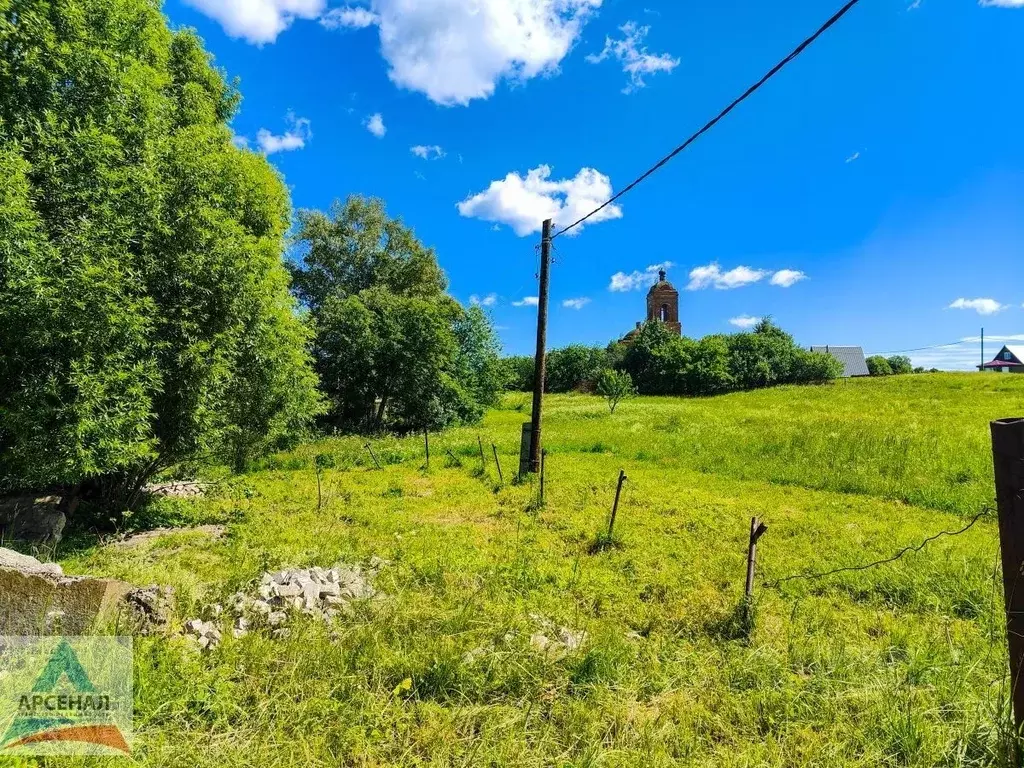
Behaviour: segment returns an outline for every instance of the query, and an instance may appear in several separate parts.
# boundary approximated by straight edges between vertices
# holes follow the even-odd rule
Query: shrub
[[[878,355],[868,356],[866,361],[869,372],[871,376],[887,376],[893,374],[893,370],[889,362],[884,356]]]

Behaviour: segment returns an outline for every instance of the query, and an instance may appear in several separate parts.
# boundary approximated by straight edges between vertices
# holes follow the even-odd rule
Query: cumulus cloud
[[[562,302],[562,307],[578,310],[582,309],[585,306],[590,303],[591,299],[584,297],[567,299]]]
[[[386,134],[387,130],[382,117],[381,113],[376,113],[367,118],[364,124],[369,132],[378,138],[382,138]]]
[[[646,288],[657,282],[659,270],[668,270],[673,264],[670,260],[662,263],[648,266],[644,271],[635,270],[629,273],[620,271],[612,275],[608,290],[614,292],[627,292]]]
[[[421,159],[430,159],[432,156],[437,159],[444,157],[445,153],[441,147],[437,145],[427,146],[421,145],[410,147],[410,152]]]
[[[476,295],[471,295],[469,300],[471,305],[486,307],[493,307],[497,302],[498,298],[495,293],[491,293],[483,297],[480,297]]]
[[[724,273],[716,262],[706,265],[697,267],[692,270],[689,275],[690,280],[687,286],[687,290],[699,290],[710,287],[722,290],[732,289],[758,282],[769,273],[765,270],[755,269],[745,266],[739,266]]]
[[[991,298],[978,298],[972,299],[958,298],[948,306],[952,309],[960,309],[973,310],[982,315],[992,315],[1008,307]]]
[[[762,318],[748,315],[742,315],[728,319],[729,323],[739,328],[748,330],[756,326],[760,322]]]
[[[601,53],[588,55],[586,59],[589,63],[598,64],[611,57],[621,63],[623,71],[630,76],[629,82],[622,91],[627,94],[646,86],[644,76],[662,72],[669,73],[679,65],[680,60],[667,54],[650,54],[643,42],[650,30],[650,26],[640,26],[631,20],[619,28],[624,37],[617,40],[606,36],[605,46]]]
[[[471,100],[491,97],[500,81],[520,82],[556,71],[579,37],[582,27],[601,4],[600,0],[371,0],[370,9],[350,6],[327,13],[321,23],[331,27],[356,28],[377,25],[381,52],[389,67],[389,77],[396,85],[425,94],[433,102],[447,106],[468,104]],[[191,0],[195,2],[243,2],[247,0]]]
[[[376,24],[378,20],[376,15],[367,8],[351,6],[344,6],[331,9],[321,16],[319,20],[320,24],[328,29],[362,29]]]
[[[283,134],[277,135],[262,127],[257,133],[256,138],[257,143],[264,153],[268,155],[283,151],[290,151],[303,148],[312,135],[310,129],[310,121],[305,118],[297,118],[290,112],[286,117],[286,121],[289,127]]]
[[[543,220],[551,218],[557,227],[572,224],[612,196],[612,186],[609,177],[592,168],[582,168],[574,178],[551,180],[551,168],[545,164],[529,171],[524,178],[516,172],[509,173],[503,180],[492,181],[485,191],[471,196],[456,205],[461,216],[509,225],[518,236],[524,236],[540,231]],[[623,217],[620,206],[609,205],[582,225],[571,230],[567,235],[576,235],[587,225]]]
[[[231,140],[232,144],[237,147],[241,149],[249,149],[249,140],[246,136],[233,133]]]
[[[521,298],[521,300],[512,302],[512,305],[516,307],[533,306],[537,306],[539,302],[539,297],[533,296],[529,296]]]
[[[191,6],[220,23],[226,33],[232,37],[241,38],[258,45],[274,42],[279,34],[290,26],[295,19],[317,19],[325,9],[325,0],[184,0]]]
[[[806,279],[807,275],[803,271],[788,269],[784,269],[776,272],[771,276],[770,283],[773,285],[787,288],[802,280]]]

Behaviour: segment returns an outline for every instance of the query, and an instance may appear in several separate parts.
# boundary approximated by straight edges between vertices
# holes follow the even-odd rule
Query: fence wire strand
[[[882,565],[894,562],[911,552],[919,552],[929,543],[943,537],[955,537],[968,531],[981,519],[990,515],[995,509],[990,506],[985,506],[962,528],[952,531],[940,531],[926,538],[918,544],[906,546],[888,558],[854,566],[846,566],[823,572],[804,572],[764,582],[763,586],[767,588],[776,588],[783,583],[795,580],[814,580],[841,573],[867,570]]]

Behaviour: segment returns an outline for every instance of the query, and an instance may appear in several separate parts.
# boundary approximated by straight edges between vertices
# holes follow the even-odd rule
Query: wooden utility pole
[[[745,598],[749,601],[752,597],[754,580],[756,556],[756,547],[758,539],[767,531],[767,526],[756,517],[753,517],[751,521],[748,547],[745,592]]]
[[[538,314],[535,365],[535,376],[532,407],[530,457],[529,468],[531,473],[539,472],[541,451],[541,421],[546,362],[546,336],[548,313],[549,274],[551,241],[552,219],[544,220],[542,227],[541,258],[539,277]]]
[[[541,506],[544,506],[545,477],[546,449],[542,449],[541,454],[540,472],[539,493],[539,502]]]
[[[990,425],[993,456],[1004,593],[1010,676],[1010,687],[1016,731],[1014,742],[1015,747],[1024,727],[1024,681],[1019,680],[1024,666],[1024,418],[1012,418],[993,421]]]

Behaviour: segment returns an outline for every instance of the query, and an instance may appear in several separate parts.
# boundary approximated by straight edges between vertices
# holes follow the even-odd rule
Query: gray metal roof
[[[811,346],[810,351],[830,354],[841,362],[844,368],[842,377],[869,376],[869,372],[862,347],[858,346],[839,346],[825,345],[823,346]]]

